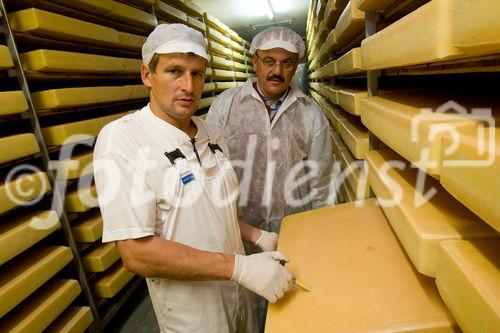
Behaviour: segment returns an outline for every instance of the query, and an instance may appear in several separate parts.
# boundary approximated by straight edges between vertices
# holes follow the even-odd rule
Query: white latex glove
[[[283,296],[286,291],[288,291],[293,280],[292,275],[279,262],[280,260],[289,261],[281,252],[263,252],[247,256],[236,254],[235,260],[235,264],[231,281],[235,281],[248,289],[265,298],[270,302],[273,303]]]
[[[263,251],[275,251],[277,247],[278,238],[278,234],[273,232],[269,232],[262,230],[261,231],[261,235],[258,239],[255,244],[257,246]]]

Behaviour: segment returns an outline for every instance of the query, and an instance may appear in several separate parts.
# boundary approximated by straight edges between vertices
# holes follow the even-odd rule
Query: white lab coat
[[[201,120],[193,117],[198,130],[195,143],[202,166],[196,156],[190,138],[183,132],[155,116],[148,106],[139,111],[124,117],[106,126],[100,133],[94,152],[95,178],[103,220],[103,242],[154,235],[181,243],[201,250],[228,253],[244,253],[236,212],[237,180],[228,160],[220,150],[211,151],[209,143],[218,144],[223,151],[228,152],[222,137]],[[248,310],[247,291],[235,283],[227,281],[179,281],[163,278],[148,278],[147,282],[154,309],[162,332],[245,332],[254,330],[255,321],[247,317]],[[176,159],[174,164],[166,157],[165,152],[171,152],[178,147],[185,157]]]
[[[330,190],[332,179],[333,159],[328,121],[314,102],[295,87],[291,85],[291,90],[271,123],[264,104],[252,85],[255,79],[250,79],[239,87],[227,90],[218,96],[211,106],[206,120],[222,128],[227,142],[234,167],[240,183],[240,196],[238,204],[238,215],[247,222],[261,229],[278,232],[282,218],[287,215],[332,204],[334,200]]]

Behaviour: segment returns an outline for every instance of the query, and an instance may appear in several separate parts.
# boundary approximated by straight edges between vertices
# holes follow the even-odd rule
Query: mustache
[[[274,80],[277,80],[283,82],[284,82],[284,78],[282,76],[278,75],[273,75],[267,78],[268,81]]]

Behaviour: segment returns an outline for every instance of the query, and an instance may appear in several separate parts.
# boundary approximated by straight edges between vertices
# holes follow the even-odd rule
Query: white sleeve
[[[320,110],[314,105],[317,110],[313,115],[313,124],[312,137],[308,159],[316,162],[318,166],[318,173],[310,180],[311,190],[316,190],[317,192],[311,202],[313,209],[333,204],[333,202],[330,202],[333,197],[329,195],[331,187],[333,164],[333,158],[329,122]]]
[[[145,181],[144,174],[134,161],[135,157],[130,155],[133,150],[125,147],[126,138],[117,131],[113,131],[112,125],[101,131],[94,149],[94,176],[103,223],[103,242],[139,238],[155,234],[156,197],[154,193]]]

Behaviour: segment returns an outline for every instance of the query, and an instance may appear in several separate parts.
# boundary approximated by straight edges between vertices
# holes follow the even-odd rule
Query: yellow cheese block
[[[322,67],[322,71],[323,77],[334,76],[335,76],[337,72],[336,65],[336,61],[331,61]]]
[[[11,209],[31,201],[42,196],[46,193],[51,190],[51,186],[45,172],[35,172],[30,174],[25,174],[5,183],[0,183],[0,213],[3,213]]]
[[[28,105],[22,91],[0,91],[0,116],[20,113],[24,112],[28,110]]]
[[[233,62],[233,65],[234,69],[240,70],[242,71],[246,71],[247,67],[246,65],[239,62]]]
[[[464,206],[457,201],[434,179],[430,177],[425,178],[425,187],[420,189],[417,185],[418,171],[396,154],[389,151],[371,151],[366,154],[366,165],[368,169],[369,181],[385,214],[414,265],[420,273],[430,276],[435,276],[438,269],[439,244],[444,240],[500,237],[498,233],[482,221]],[[390,161],[397,161],[397,168],[390,167]]]
[[[358,116],[361,115],[361,101],[369,96],[366,90],[342,89],[338,89],[338,103],[343,109],[351,114]]]
[[[30,133],[23,133],[4,137],[0,137],[0,164],[16,160],[25,157],[32,155],[40,151],[39,147],[34,134]]]
[[[52,280],[40,288],[24,302],[18,307],[0,320],[0,326],[4,332],[40,332],[50,325],[50,323],[56,319],[81,292],[79,284],[76,280]]]
[[[465,53],[458,48],[452,46],[452,35],[453,1],[445,0],[432,0],[394,23],[373,35],[363,40],[361,46],[363,67],[368,70],[402,66],[433,62],[460,57]]]
[[[149,96],[149,88],[144,85],[128,85],[124,87],[126,87],[129,93],[129,98],[132,99],[139,99],[148,98]]]
[[[326,21],[322,20],[319,26],[318,31],[317,37],[318,39],[318,43],[322,44],[327,36],[327,35],[329,28],[326,24]]]
[[[213,72],[211,68],[209,67],[207,67],[206,70],[206,77],[211,77],[213,74]]]
[[[235,72],[233,71],[217,69],[212,69],[212,77],[217,78],[232,78],[235,76]]]
[[[158,23],[155,16],[137,8],[132,6],[126,5],[122,3],[115,1],[111,1],[112,12],[105,14],[109,17],[126,23],[135,26],[146,29],[150,29],[155,27]]]
[[[348,182],[345,182],[341,183],[339,188],[338,191],[338,195],[340,195],[340,202],[345,202],[347,203],[356,201],[356,195],[354,191],[352,189]]]
[[[208,37],[224,45],[228,46],[232,43],[231,42],[230,38],[218,31],[214,29],[209,27],[208,30]]]
[[[368,180],[365,171],[364,173],[363,161],[358,160],[354,160],[351,153],[347,150],[343,149],[345,150],[339,151],[341,157],[343,173],[343,179],[340,180],[348,183],[349,187],[353,190],[356,200],[366,199],[370,197],[370,188],[368,184]]]
[[[102,218],[98,210],[91,214],[79,218],[74,222],[72,222],[71,226],[72,232],[76,242],[81,242],[90,243],[94,242],[98,240],[102,237],[102,227],[103,225]]]
[[[115,101],[126,100],[129,98],[129,90],[124,86],[102,86],[98,87],[89,87],[67,88],[54,89],[35,92],[32,95],[33,103],[37,109],[50,109],[102,103],[107,103]]]
[[[98,73],[103,72],[119,72],[123,71],[123,65],[119,58],[107,56],[61,51],[41,49],[20,54],[21,61],[25,70],[30,71],[57,72],[94,72]]]
[[[187,24],[193,28],[194,28],[203,33],[205,33],[206,29],[206,25],[202,22],[195,18],[188,15],[187,18]]]
[[[142,46],[146,40],[145,36],[128,33],[119,31],[117,33],[118,42],[120,46],[130,49],[139,50],[143,49],[142,48]]]
[[[139,74],[141,72],[142,60],[140,59],[122,58],[121,60],[123,64],[123,71],[127,73],[135,73]]]
[[[215,90],[216,85],[214,85],[216,84],[212,82],[210,83],[205,83],[203,90],[203,92],[209,92]]]
[[[443,298],[451,312],[455,317],[463,332],[500,332],[500,255],[500,240],[494,240],[490,241],[450,241],[442,242],[436,283]]]
[[[3,266],[0,275],[0,297],[2,301],[0,304],[0,317],[2,317],[58,272],[71,261],[72,257],[71,251],[68,247],[60,246],[49,246],[30,251],[7,265]]]
[[[228,48],[227,48],[220,44],[212,40],[209,40],[208,45],[211,50],[218,53],[226,56],[230,56],[232,55],[232,51]],[[233,52],[236,53],[238,52]]]
[[[333,132],[332,130],[331,134],[332,142],[332,149],[336,154],[337,156],[341,157],[341,153],[344,151],[348,150],[348,149],[345,145],[340,136],[337,132]]]
[[[58,179],[76,179],[89,174],[93,172],[92,157],[93,159],[92,152],[88,153],[82,153],[67,159],[61,160],[56,161],[57,168],[57,175]]]
[[[236,87],[236,82],[216,82],[215,85],[215,89],[218,90],[224,90]]]
[[[225,69],[233,69],[233,62],[222,57],[217,56],[213,55],[211,58],[211,61],[212,67],[221,67]]]
[[[97,245],[88,249],[82,254],[82,261],[86,272],[103,272],[116,262],[120,258],[120,254],[116,245],[113,241],[109,243],[99,244],[93,244]]]
[[[223,33],[225,33],[231,30],[228,26],[215,17],[205,12],[204,15],[205,19],[205,23],[214,28],[218,30]]]
[[[28,214],[24,214],[3,222],[0,225],[0,247],[2,250],[0,253],[0,265],[15,257],[60,227],[60,223],[57,215],[55,211],[42,211]]]
[[[320,88],[324,85],[316,82],[311,82],[309,83],[310,89],[311,87],[314,91],[319,92],[320,92]]]
[[[350,1],[345,8],[340,17],[335,27],[335,33],[337,46],[347,43],[363,31],[365,17],[364,12],[358,9],[356,3]]]
[[[183,11],[179,10],[176,8],[161,1],[155,1],[155,13],[160,16],[170,19],[174,19],[175,21],[179,21],[186,22],[187,20],[187,15]]]
[[[452,129],[457,132],[476,128],[477,122],[460,116],[456,112],[447,114],[440,112],[434,112],[430,113],[421,111],[421,108],[431,108],[435,110],[442,107],[447,110],[453,111],[455,104],[443,104],[448,101],[447,96],[434,96],[413,91],[401,92],[380,92],[379,96],[363,99],[361,103],[361,118],[364,125],[382,141],[399,154],[429,174],[435,176],[440,175],[441,147],[441,137],[446,134],[448,129]],[[466,104],[461,104],[466,108]]]
[[[92,285],[91,288],[95,297],[106,298],[112,298],[134,277],[134,273],[129,272],[125,270],[121,261],[114,264],[110,269],[101,275],[99,277]]]
[[[235,41],[231,39],[230,43],[232,48],[233,49],[242,53],[246,52],[245,51],[245,50],[244,46],[243,46],[236,41]]]
[[[51,333],[84,333],[92,323],[94,319],[93,318],[90,308],[86,306],[78,307],[71,306],[66,309],[44,332]]]
[[[324,46],[324,53],[327,54],[336,48],[337,44],[336,32],[334,28],[333,30],[331,30],[326,39],[325,42],[322,47]]]
[[[230,53],[234,59],[239,60],[243,62],[244,62],[246,59],[247,63],[251,63],[251,62],[250,58],[246,57],[242,54],[238,52],[234,51],[231,53]]]
[[[3,45],[0,45],[0,69],[4,69],[13,67],[14,65],[13,61],[11,57],[10,52],[7,46]]]
[[[64,207],[67,212],[85,212],[90,209],[98,206],[97,197],[97,192],[95,186],[90,186],[90,187],[70,192],[66,194],[65,203]]]
[[[363,11],[379,11],[384,9],[393,4],[396,0],[356,0],[358,8]]]
[[[500,53],[500,37],[498,33],[500,29],[500,22],[497,15],[500,11],[500,3],[496,0],[453,0],[453,25],[452,42],[453,46],[459,47],[464,50],[470,55],[480,55]]]
[[[96,118],[47,127],[42,129],[42,132],[46,145],[50,146],[53,145],[60,145],[78,142],[91,137],[96,137],[102,128],[108,123],[122,117],[129,112],[122,113]]]
[[[361,61],[361,48],[357,47],[359,48],[354,48],[335,61],[336,65],[335,64],[336,71],[336,75],[343,75],[359,73],[364,72]]]
[[[485,154],[481,154],[480,148],[482,144],[478,140],[477,131],[465,131],[460,133],[460,137],[456,140],[449,136],[444,136],[442,140],[442,146],[441,151],[443,156],[440,180],[441,184],[456,198],[480,217],[487,223],[500,232],[500,206],[497,201],[500,196],[500,128],[496,128],[491,133],[488,129],[485,136],[480,138],[485,138],[486,142],[484,142]],[[456,150],[450,153],[445,153],[445,149],[455,144],[458,145]],[[463,163],[462,165],[451,163]],[[479,163],[471,165],[468,163]]]
[[[338,104],[338,91],[326,84],[322,84],[318,86],[319,92],[332,103],[334,104]]]
[[[111,12],[112,8],[111,4],[111,0],[73,0],[68,2],[67,0],[51,0],[52,2],[56,2],[62,5],[81,10],[94,14],[100,14],[104,13]]]
[[[22,10],[9,14],[9,19],[13,31],[24,32],[54,39],[59,39],[103,45],[114,44],[118,44],[118,36],[115,29],[83,21],[42,10],[34,8]]]
[[[278,247],[291,261],[285,266],[292,274],[312,288],[310,293],[294,287],[280,300],[273,304],[269,304],[266,325],[266,333],[283,332],[402,332],[410,331],[453,332],[457,328],[454,320],[439,295],[433,279],[427,278],[415,272],[382,212],[373,198],[355,203],[342,204],[301,213],[285,217],[282,222]]]
[[[216,97],[214,96],[215,97],[210,97],[202,98],[200,101],[200,103],[198,109],[201,109],[209,107],[212,104]]]
[[[184,0],[183,3],[187,13],[195,17],[199,17],[200,19],[203,17],[204,9],[199,6],[192,1],[190,0]]]
[[[351,152],[355,159],[364,159],[364,155],[365,155],[369,148],[369,132],[357,119],[347,118],[340,122],[339,128],[339,132],[344,142]]]
[[[331,111],[332,117],[330,120],[332,124],[333,129],[338,132],[340,128],[340,123],[345,120],[348,116],[343,110],[335,106],[331,108]]]

